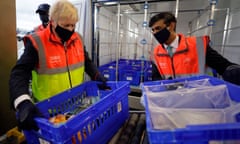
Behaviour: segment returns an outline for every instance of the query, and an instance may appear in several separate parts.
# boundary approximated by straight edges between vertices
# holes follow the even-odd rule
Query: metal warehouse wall
[[[153,2],[149,3],[128,1],[129,3],[126,2],[119,5],[113,5],[95,4],[95,16],[94,41],[94,48],[96,53],[99,55],[94,57],[100,58],[98,64],[101,65],[115,60],[119,58],[136,59],[150,59],[150,53],[153,49],[157,43],[150,30],[148,27],[148,22],[151,17],[156,14],[160,12],[167,11],[175,13],[176,9],[176,2],[174,1]],[[209,3],[208,0],[203,1],[195,0],[180,0],[179,5],[179,12],[177,18],[178,22],[176,31],[189,35],[191,30],[188,23],[198,16],[207,7],[209,7]],[[145,21],[147,25],[143,26]],[[147,4],[147,8],[145,7]]]
[[[148,3],[147,18],[147,22],[149,21],[150,17],[159,12],[166,11],[174,13],[178,10],[177,20],[178,21],[176,31],[188,35],[193,35],[197,36],[204,35],[209,35],[212,41],[212,47],[231,61],[240,64],[240,44],[239,40],[240,34],[240,5],[239,0],[218,0],[214,5],[214,0],[180,0],[177,10],[176,1],[169,1]],[[98,9],[95,20],[96,26],[94,30],[96,32],[94,36],[97,40],[94,46],[96,51],[98,51],[99,65],[107,63],[114,60],[118,57],[125,58],[141,59],[143,57],[147,60],[149,57],[149,50],[152,50],[156,44],[155,40],[152,36],[149,29],[145,30],[142,25],[144,21],[144,3],[140,3],[129,1],[124,3],[120,3],[120,6],[116,5],[102,5],[97,7]],[[144,38],[148,44],[144,45],[141,43]],[[125,12],[129,10],[131,12]],[[212,24],[212,19],[214,23]]]
[[[16,33],[16,15],[15,4],[15,0],[7,1],[2,1],[4,0],[0,1],[0,12],[2,13],[0,16],[1,21],[0,24],[1,31],[0,32],[0,43],[1,41],[0,50],[0,80],[1,78],[0,86],[0,90],[1,94],[0,99],[0,135],[2,135],[10,129],[16,126],[15,116],[14,112],[10,110],[9,95],[9,91],[8,83],[10,71],[12,67],[15,63],[17,58]]]
[[[95,31],[94,40],[96,39],[95,50],[99,52],[99,60],[98,64],[101,65],[120,58],[133,59],[149,59],[149,51],[152,46],[152,40],[151,42],[152,37],[151,33],[143,27],[144,17],[144,13],[140,15],[133,19],[130,14],[125,13],[121,13],[125,10],[130,6],[124,4],[119,6],[117,5],[111,6],[107,6],[95,7],[96,14],[95,15],[95,24],[96,26],[94,30]],[[147,40],[145,44],[143,44],[143,40]],[[141,9],[144,9],[141,3]]]
[[[229,60],[238,64],[240,64],[240,44],[239,40],[240,34],[240,4],[238,0],[231,0],[227,1],[223,0],[219,0],[216,4],[215,8],[212,12],[208,9],[207,9],[200,14],[196,18],[189,22],[190,26],[190,34],[193,35],[210,35],[212,42],[212,47],[215,49],[225,57],[229,59]],[[209,24],[209,20],[213,20],[213,25]]]

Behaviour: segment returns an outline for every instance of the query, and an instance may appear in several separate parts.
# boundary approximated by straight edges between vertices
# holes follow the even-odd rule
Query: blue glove
[[[240,65],[230,65],[232,66],[228,66],[222,76],[224,80],[232,83],[238,85],[240,85]]]
[[[38,130],[37,124],[35,123],[34,118],[37,117],[41,116],[41,115],[36,106],[29,100],[26,100],[22,102],[17,106],[17,113],[18,113],[17,117],[18,125],[19,129],[24,130]]]
[[[97,84],[97,85],[100,90],[111,90],[111,87],[107,86],[107,81],[108,79],[103,76],[104,75],[98,74],[96,78],[96,81],[102,82]]]

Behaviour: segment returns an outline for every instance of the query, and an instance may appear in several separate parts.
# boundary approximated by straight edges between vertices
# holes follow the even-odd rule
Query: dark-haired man
[[[168,12],[162,12],[152,17],[149,22],[149,26],[151,29],[154,36],[159,43],[154,49],[153,53],[154,57],[153,74],[153,80],[168,79],[175,79],[173,78],[192,76],[206,73],[206,68],[209,67],[216,70],[223,78],[223,79],[232,83],[240,85],[240,66],[231,62],[225,58],[216,51],[210,47],[209,43],[210,41],[208,36],[196,37],[192,36],[188,37],[182,34],[176,34],[176,28],[177,20],[173,14]]]

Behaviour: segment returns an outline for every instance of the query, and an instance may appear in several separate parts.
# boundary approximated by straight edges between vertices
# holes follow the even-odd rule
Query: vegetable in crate
[[[62,114],[59,114],[55,116],[50,118],[49,121],[54,124],[62,124],[66,122],[67,120],[66,115]]]

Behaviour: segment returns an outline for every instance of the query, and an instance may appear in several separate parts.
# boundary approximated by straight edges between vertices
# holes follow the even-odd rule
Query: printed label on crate
[[[127,77],[125,78],[130,81],[134,78],[131,77]]]
[[[122,105],[121,100],[119,103],[118,101],[117,108],[117,112],[121,112],[122,110]]]
[[[49,144],[51,143],[43,139],[39,138],[39,140],[40,144]]]
[[[108,74],[104,74],[105,79],[106,78],[109,78],[109,75]]]

